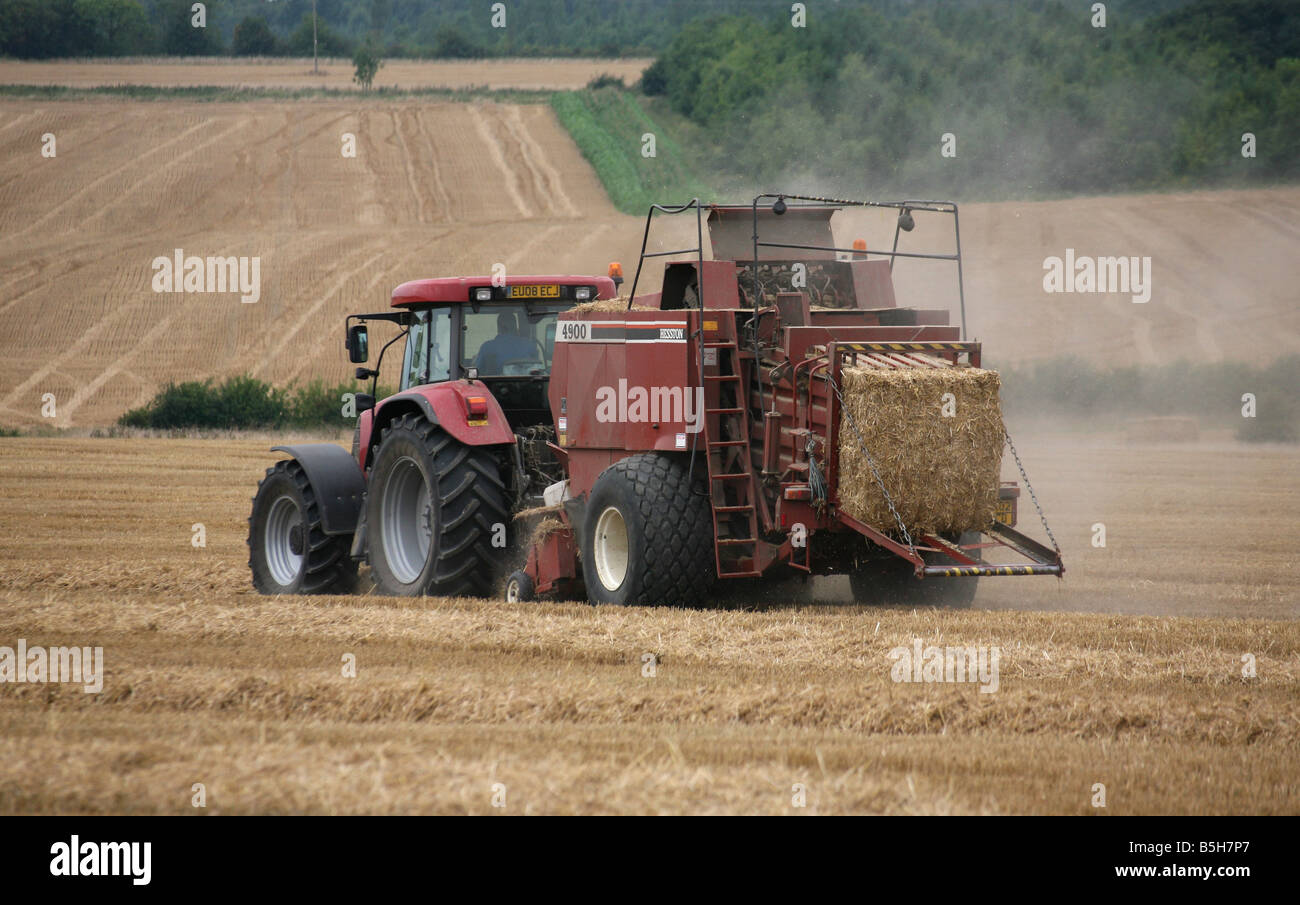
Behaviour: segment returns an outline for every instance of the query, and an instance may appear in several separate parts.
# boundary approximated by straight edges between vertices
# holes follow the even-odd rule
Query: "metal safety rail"
[[[685,254],[694,254],[697,258],[697,292],[700,306],[702,309],[704,296],[703,284],[704,276],[703,223],[702,210],[703,206],[699,198],[694,198],[683,205],[671,205],[651,204],[648,210],[637,268],[629,295],[628,308],[630,310],[635,300],[638,283],[646,258],[671,256]],[[680,214],[694,209],[696,215],[697,243],[696,247],[656,252],[646,252],[648,239],[655,213],[659,212],[670,215]]]
[[[663,205],[653,202],[648,209],[638,262],[627,304],[627,310],[631,310],[634,303],[641,273],[647,258],[694,254],[697,262],[696,272],[698,305],[703,310],[704,286],[703,205],[697,197],[682,205]],[[656,211],[671,216],[693,210],[696,214],[697,246],[690,248],[656,252],[646,252],[650,232]],[[694,487],[694,475],[700,431],[691,434],[690,461],[688,472],[688,487]],[[705,371],[704,346],[702,329],[696,329],[697,354],[696,367],[702,383]],[[716,535],[717,514],[715,510],[714,519]],[[712,487],[709,487],[709,496],[712,504]]]
[[[754,285],[758,286],[759,248],[778,248],[832,252],[851,256],[861,254],[861,249],[761,241],[759,232],[758,209],[761,201],[772,200],[783,211],[789,207],[788,202],[813,204],[853,207],[894,209],[899,211],[891,252],[871,251],[873,255],[889,257],[891,273],[896,258],[905,258],[955,262],[957,266],[957,282],[959,295],[962,339],[968,338],[966,320],[958,206],[954,201],[933,200],[864,201],[782,193],[764,193],[754,197],[752,204],[754,253],[752,265]],[[897,247],[901,231],[909,231],[915,226],[911,215],[915,212],[931,212],[953,216],[955,253],[900,252]],[[755,299],[756,308],[760,300]]]

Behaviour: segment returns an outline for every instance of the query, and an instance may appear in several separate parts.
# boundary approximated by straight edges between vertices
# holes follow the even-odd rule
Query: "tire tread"
[[[313,488],[301,464],[293,459],[279,461],[267,470],[253,499],[254,507],[248,519],[249,528],[246,543],[249,549],[249,565],[254,588],[264,594],[280,594],[279,584],[269,584],[269,576],[261,575],[254,561],[256,504],[266,483],[277,475],[283,474],[297,487],[305,505],[302,512],[303,524],[307,530],[304,569],[297,593],[312,594],[349,593],[355,588],[357,581],[357,563],[350,557],[351,535],[326,535],[323,530],[321,511]]]

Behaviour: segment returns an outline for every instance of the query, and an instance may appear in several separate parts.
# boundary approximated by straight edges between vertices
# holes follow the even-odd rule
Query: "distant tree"
[[[45,58],[76,55],[81,52],[75,31],[72,0],[3,0],[0,4],[0,54],[21,58]]]
[[[75,0],[72,9],[79,33],[83,36],[84,44],[80,49],[80,54],[102,56],[122,56],[148,52],[153,36],[144,8],[135,0]]]
[[[323,56],[332,57],[351,57],[354,42],[330,27],[323,20],[319,22],[317,37],[319,53]],[[287,39],[287,50],[292,56],[311,57],[313,36],[311,15],[307,14]]]
[[[643,93],[650,96],[661,96],[667,94],[667,69],[662,57],[657,59],[647,68],[643,71],[640,81],[640,87]]]
[[[195,27],[193,23],[192,0],[158,0],[157,13],[161,23],[160,27],[163,52],[169,55],[188,56],[215,55],[222,52],[222,45],[218,29],[210,14],[206,27]]]
[[[280,50],[280,43],[264,18],[251,16],[243,19],[234,29],[231,53],[236,56],[273,56]]]
[[[620,90],[626,90],[626,85],[622,77],[615,76],[607,73],[602,73],[588,82],[586,86],[587,90],[599,90],[605,88],[614,88]]]
[[[378,49],[368,40],[357,49],[352,58],[355,68],[354,81],[361,85],[362,89],[367,92],[371,89],[375,76],[384,63],[380,58]]]
[[[370,29],[377,34],[382,34],[387,28],[392,12],[392,5],[391,0],[370,0]]]
[[[438,29],[435,36],[433,48],[433,56],[437,58],[453,58],[460,59],[480,57],[485,55],[484,49],[454,26],[445,26]]]

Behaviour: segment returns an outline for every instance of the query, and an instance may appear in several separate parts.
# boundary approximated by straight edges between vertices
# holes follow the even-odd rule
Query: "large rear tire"
[[[357,564],[350,557],[351,535],[326,535],[322,529],[321,514],[315,493],[301,464],[292,459],[279,462],[268,470],[258,487],[249,521],[249,562],[254,587],[263,594],[318,594],[350,592],[356,586]]]
[[[849,575],[851,589],[855,602],[876,605],[924,605],[957,609],[971,608],[976,594],[979,578],[935,578],[917,579],[909,563],[896,557],[861,566]],[[960,544],[978,543],[979,532],[967,532],[961,535]],[[952,559],[936,554],[921,554],[927,561],[952,563]]]
[[[697,605],[705,598],[716,579],[712,518],[708,498],[691,488],[685,463],[665,455],[639,454],[622,459],[601,473],[590,493],[582,533],[582,558],[584,578],[589,600],[594,604],[643,605]]]
[[[392,596],[493,596],[497,564],[503,560],[503,550],[493,548],[491,542],[498,525],[509,527],[505,490],[494,457],[488,450],[464,445],[420,415],[406,414],[384,431],[371,473],[366,503],[367,540],[372,573],[381,593]]]

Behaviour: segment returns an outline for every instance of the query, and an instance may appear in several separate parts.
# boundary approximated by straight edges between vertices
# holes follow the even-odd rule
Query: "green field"
[[[680,146],[644,109],[634,94],[613,86],[574,92],[561,92],[551,95],[551,104],[561,123],[573,137],[583,155],[594,168],[615,206],[625,213],[644,214],[652,202],[684,202],[693,197],[709,198],[713,195],[690,170]],[[645,156],[646,134],[654,135],[654,156]]]

